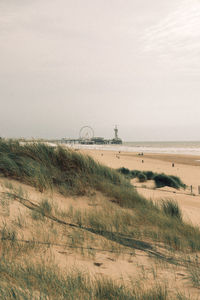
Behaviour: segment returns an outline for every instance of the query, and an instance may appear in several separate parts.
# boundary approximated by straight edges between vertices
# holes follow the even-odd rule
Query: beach
[[[101,150],[81,149],[81,152],[91,155],[94,159],[103,164],[116,169],[121,167],[125,167],[131,170],[151,171],[159,173],[164,173],[168,175],[174,175],[180,177],[181,179],[187,186],[186,190],[181,189],[177,190],[168,187],[157,189],[153,188],[152,182],[143,183],[139,183],[134,179],[132,183],[136,188],[140,194],[144,195],[148,199],[155,201],[161,201],[165,199],[172,199],[177,201],[183,213],[184,220],[192,224],[200,226],[200,196],[198,193],[198,186],[200,186],[200,156],[171,154],[157,154],[143,153],[143,155],[139,155],[140,153],[111,151]],[[175,167],[171,167],[173,163]],[[191,191],[191,185],[192,187],[192,194]]]
[[[138,295],[137,299],[147,299],[146,295],[150,295],[150,299],[196,299],[199,294],[199,283],[191,278],[193,272],[199,272],[198,254],[199,256],[200,199],[198,188],[200,175],[199,158],[189,155],[155,154],[94,149],[77,149],[73,151],[66,151],[62,148],[50,147],[44,144],[31,144],[25,147],[17,143],[13,145],[7,142],[2,141],[2,151],[7,162],[6,153],[11,153],[10,164],[2,163],[2,175],[0,179],[0,228],[2,237],[0,247],[0,254],[2,253],[1,267],[4,273],[16,274],[15,281],[21,292],[21,283],[24,278],[29,278],[31,269],[35,280],[29,288],[36,290],[41,281],[41,289],[45,288],[44,293],[51,295],[56,283],[56,295],[61,299],[66,299],[65,291],[69,291],[72,286],[72,295],[75,294],[74,285],[67,285],[62,276],[68,276],[70,283],[76,282],[77,295],[89,292],[92,296],[84,299],[97,299],[98,287],[103,291],[103,296],[98,299],[108,299],[110,294],[115,293],[113,299],[134,299],[123,295]],[[137,178],[131,179],[131,183],[138,193],[128,184],[124,178],[111,169],[125,167],[131,170],[151,171],[179,176],[186,185],[186,189],[175,189],[170,187],[156,188],[153,180],[140,183]],[[170,215],[147,201],[151,200],[159,205],[166,199],[171,199],[177,201],[182,212],[182,216]],[[48,269],[53,279],[49,290],[45,290],[49,283]],[[30,168],[31,161],[35,173],[27,172]],[[19,174],[15,163],[21,161]],[[97,163],[80,154],[90,155]],[[164,296],[167,292],[169,297],[160,297],[160,293]],[[80,286],[80,273],[83,281]],[[51,273],[54,268],[59,272]],[[194,189],[191,194],[191,184]],[[23,273],[16,272],[23,269]],[[92,286],[87,284],[92,281]]]

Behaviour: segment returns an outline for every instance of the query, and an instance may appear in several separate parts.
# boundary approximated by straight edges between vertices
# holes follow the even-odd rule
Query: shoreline
[[[164,154],[169,155],[167,154],[176,155],[183,155],[196,156],[200,157],[200,142],[195,145],[191,144],[185,145],[178,144],[180,145],[174,144],[173,147],[172,147],[166,144],[165,146],[152,143],[152,145],[147,143],[146,145],[139,144],[131,145],[124,144],[120,145],[91,145],[71,144],[65,144],[66,147],[82,150],[82,149],[87,150],[111,151],[117,151],[129,153],[135,153],[156,154]]]

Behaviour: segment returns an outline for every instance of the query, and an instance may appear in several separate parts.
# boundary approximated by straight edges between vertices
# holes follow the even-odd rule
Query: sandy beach
[[[81,151],[90,155],[96,160],[110,167],[115,168],[125,167],[131,170],[151,171],[171,175],[179,176],[187,186],[187,190],[177,190],[167,187],[159,189],[154,189],[151,182],[141,184],[133,180],[133,184],[137,187],[138,192],[145,196],[147,199],[151,199],[155,201],[160,201],[164,199],[173,199],[177,201],[182,211],[185,221],[200,226],[200,196],[198,193],[198,186],[200,186],[200,157],[198,156],[187,155],[159,154],[145,154],[142,156],[137,153],[123,152],[95,150],[81,150]],[[191,192],[191,184],[192,186],[192,195]],[[174,167],[172,167],[172,163],[174,163]]]

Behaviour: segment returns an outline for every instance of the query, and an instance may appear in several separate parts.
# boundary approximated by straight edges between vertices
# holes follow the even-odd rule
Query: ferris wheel
[[[94,131],[92,127],[88,126],[84,126],[80,129],[79,134],[79,138],[82,140],[91,140],[94,136]]]

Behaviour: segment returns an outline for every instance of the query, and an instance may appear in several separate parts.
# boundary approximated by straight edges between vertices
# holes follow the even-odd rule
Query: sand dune
[[[10,232],[15,229],[18,240],[38,241],[42,243],[34,245],[34,249],[23,250],[24,244],[19,243],[22,250],[23,261],[31,256],[37,261],[44,259],[49,263],[54,262],[62,272],[74,270],[80,270],[85,274],[89,274],[92,278],[111,279],[118,284],[124,283],[128,287],[138,286],[142,289],[149,289],[156,285],[167,286],[169,292],[173,295],[178,292],[191,298],[175,298],[179,299],[196,299],[199,294],[199,290],[195,288],[189,278],[189,271],[183,263],[186,254],[179,252],[169,252],[160,242],[155,243],[150,239],[146,238],[144,242],[151,246],[153,250],[157,251],[165,256],[172,255],[174,259],[178,258],[181,264],[176,264],[160,259],[144,249],[127,247],[126,245],[117,243],[113,240],[94,232],[88,231],[81,227],[70,227],[46,217],[41,218],[31,209],[18,200],[17,197],[5,198],[3,192],[8,191],[12,193],[23,191],[24,197],[31,201],[34,205],[42,207],[42,200],[47,199],[52,208],[51,214],[62,221],[78,223],[80,217],[87,217],[94,215],[99,218],[108,218],[119,212],[134,215],[134,211],[119,207],[108,198],[99,192],[87,196],[65,197],[54,191],[46,191],[42,193],[31,187],[14,180],[2,178],[0,180],[0,203],[1,207],[0,216],[1,228],[5,223]],[[87,153],[100,162],[113,168],[126,167],[130,169],[150,170],[179,176],[188,186],[193,185],[193,196],[189,188],[185,190],[177,190],[167,187],[159,189],[154,189],[154,181],[140,184],[134,179],[131,183],[147,198],[158,202],[166,198],[173,198],[179,203],[186,221],[200,227],[200,197],[198,193],[198,189],[200,174],[200,169],[198,165],[188,164],[190,158],[185,157],[186,164],[183,156],[179,162],[179,157],[172,156],[150,155],[139,156],[135,154],[106,151],[82,150],[82,152]],[[7,255],[13,254],[12,244]],[[191,258],[196,257],[191,253]],[[175,166],[171,167],[174,161]],[[10,190],[11,183],[13,187]]]

